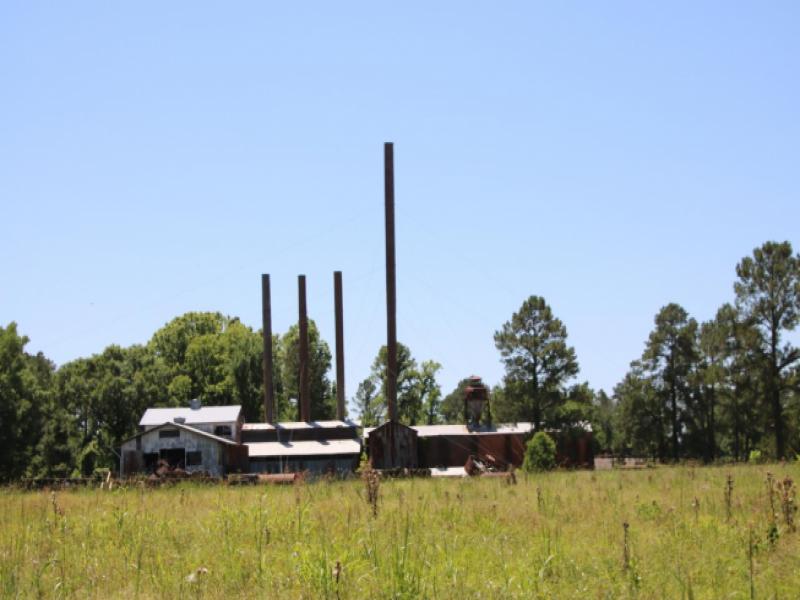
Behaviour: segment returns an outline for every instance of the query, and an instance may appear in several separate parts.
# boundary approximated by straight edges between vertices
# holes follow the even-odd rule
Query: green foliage
[[[545,471],[553,469],[556,464],[556,445],[552,437],[545,432],[539,431],[528,441],[526,445],[523,466],[523,470],[528,472]]]
[[[417,402],[421,409],[425,424],[431,425],[441,422],[441,388],[436,379],[436,375],[441,369],[441,364],[432,360],[427,360],[422,362],[418,371],[414,387],[414,393],[417,399]]]
[[[605,391],[601,390],[594,397],[593,401],[594,407],[592,422],[593,428],[593,438],[597,449],[604,452],[613,450],[616,446],[617,428],[615,416],[616,412],[616,406],[613,399],[607,395]]]
[[[319,482],[296,486],[207,486],[184,484],[156,489],[136,487],[36,493],[7,489],[0,492],[0,597],[194,598],[415,598],[605,598],[745,598],[754,597],[796,598],[800,583],[800,534],[791,531],[781,514],[771,516],[764,482],[768,469],[779,479],[800,480],[800,465],[791,462],[784,467],[749,465],[714,468],[667,467],[642,471],[557,471],[519,479],[516,486],[491,478],[381,480],[378,517],[372,516],[362,481]],[[728,473],[736,480],[729,520],[723,496]]]
[[[566,344],[567,330],[561,321],[554,316],[551,309],[542,297],[531,296],[502,328],[494,334],[495,344],[502,356],[506,369],[506,385],[507,393],[503,400],[509,401],[507,406],[497,405],[497,412],[509,416],[513,421],[526,420],[533,422],[536,428],[540,428],[543,422],[554,420],[556,409],[564,402],[563,385],[579,371],[574,348]]]
[[[374,378],[369,377],[359,384],[355,397],[355,403],[356,407],[362,427],[373,427],[379,425],[383,419],[383,408],[380,404],[380,400],[378,396],[378,387]]]
[[[252,422],[262,419],[262,342],[260,334],[235,319],[216,313],[191,313],[177,317],[155,332],[147,346],[109,346],[102,353],[68,362],[57,369],[41,355],[29,356],[23,350],[28,338],[17,335],[15,323],[0,329],[0,447],[9,450],[0,453],[0,480],[29,476],[89,475],[98,468],[117,468],[117,450],[122,441],[136,432],[140,417],[147,407],[186,406],[191,398],[199,398],[206,404],[242,404],[245,419]],[[289,398],[297,396],[297,327],[293,327],[282,337],[273,337],[276,358],[273,375],[281,418],[296,420],[296,407],[289,407]],[[327,376],[332,355],[312,320],[309,324],[311,363],[312,415],[317,419],[333,418],[335,408],[333,387]],[[428,390],[425,397],[436,396]]]
[[[331,352],[328,345],[320,336],[319,331],[314,321],[309,318],[308,325],[309,353],[310,364],[309,375],[312,418],[316,420],[333,419],[336,414],[336,405],[335,390],[327,375],[331,367]],[[290,399],[299,399],[299,328],[296,324],[291,326],[285,335],[281,337],[277,355],[280,366],[280,373],[282,388],[277,395],[278,413],[283,420],[299,420],[299,407]]]
[[[665,435],[671,438],[672,458],[677,461],[680,456],[681,424],[684,419],[684,412],[690,401],[690,393],[689,376],[696,362],[697,356],[696,342],[697,324],[680,305],[671,303],[661,309],[655,317],[655,328],[650,335],[642,359],[643,364],[651,376],[650,380],[663,407],[662,412],[667,418],[661,420],[661,425],[666,427]]]
[[[789,243],[766,242],[736,266],[735,304],[723,304],[712,320],[699,324],[678,304],[668,304],[658,312],[644,351],[610,396],[592,390],[588,383],[569,384],[579,370],[574,349],[567,344],[567,330],[542,297],[530,296],[493,337],[506,368],[504,380],[491,391],[491,413],[493,422],[531,421],[565,429],[592,423],[595,448],[661,459],[691,457],[712,461],[724,456],[745,462],[755,450],[765,459],[793,455],[800,446],[800,351],[789,340],[800,319],[800,260]],[[262,420],[262,343],[260,333],[219,312],[190,312],[174,319],[155,332],[146,346],[110,346],[100,353],[63,364],[57,370],[45,356],[25,353],[26,339],[12,322],[0,331],[0,481],[27,476],[89,474],[97,468],[116,468],[118,444],[136,431],[141,413],[149,406],[183,406],[196,396],[207,404],[242,404],[246,421]],[[398,364],[398,411],[402,423],[463,423],[464,379],[444,399],[436,378],[442,366],[431,359],[418,363],[401,343]],[[297,419],[298,374],[296,325],[282,335],[273,335],[275,361],[273,375],[280,419]],[[309,322],[313,418],[332,418],[335,413],[335,391],[329,376],[331,352],[314,324]],[[364,425],[376,425],[385,419],[385,348],[381,348],[368,378],[359,385],[354,400]]]
[[[206,404],[241,404],[246,420],[255,421],[262,418],[262,340],[259,334],[243,324],[236,318],[225,317],[219,313],[195,313],[186,314],[173,320],[155,333],[148,345],[156,359],[161,361],[169,373],[169,383],[163,401],[175,406],[185,406],[191,398],[198,398]],[[273,380],[280,382],[280,376]]]
[[[464,403],[466,388],[469,384],[470,378],[464,378],[458,382],[455,389],[445,396],[440,405],[440,418],[442,422],[452,424],[460,424],[465,422]],[[494,396],[492,394],[492,401]]]
[[[794,255],[790,242],[768,242],[753,251],[753,256],[743,258],[736,268],[738,279],[734,286],[737,305],[744,319],[751,322],[757,334],[754,347],[764,365],[762,373],[766,403],[770,412],[772,433],[775,440],[775,457],[786,457],[787,445],[786,440],[787,428],[785,412],[784,391],[790,388],[789,381],[793,376],[792,369],[800,360],[800,350],[789,343],[782,343],[782,334],[795,330],[800,316],[800,256]]]
[[[157,355],[161,357],[167,366],[171,368],[178,368],[184,364],[189,346],[194,339],[201,336],[221,333],[228,323],[228,319],[218,312],[190,312],[172,320],[154,334],[149,344]]]
[[[423,361],[420,367],[412,356],[410,349],[402,343],[398,343],[397,360],[397,415],[400,422],[410,425],[425,423],[431,424],[441,422],[441,389],[435,377],[441,368],[440,364],[431,360]],[[387,414],[385,390],[387,355],[386,346],[382,346],[373,362],[370,376],[360,384],[356,397],[356,403],[360,412],[362,424],[369,423],[376,424],[383,421]]]
[[[54,367],[42,354],[34,356],[28,354],[23,350],[29,339],[18,334],[16,323],[12,322],[6,328],[0,327],[0,481],[16,478],[26,474],[35,455],[35,447],[42,425],[44,408],[49,399],[52,374]]]

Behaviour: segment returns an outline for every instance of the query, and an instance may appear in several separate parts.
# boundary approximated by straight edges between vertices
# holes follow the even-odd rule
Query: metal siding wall
[[[342,474],[352,472],[358,467],[359,455],[346,456],[342,455],[334,456],[309,457],[275,458],[250,458],[250,473],[275,473],[307,471],[317,474],[324,473],[332,468],[336,472]]]

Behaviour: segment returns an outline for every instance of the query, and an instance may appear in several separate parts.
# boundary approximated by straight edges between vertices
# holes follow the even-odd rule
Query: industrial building
[[[152,408],[147,410],[140,421],[140,433],[122,443],[120,455],[120,475],[127,476],[142,472],[153,472],[161,461],[171,468],[181,469],[189,473],[202,472],[219,478],[229,473],[247,471],[249,467],[247,447],[239,442],[242,419],[240,406],[222,406],[202,407],[195,400],[190,408]]]
[[[170,464],[221,475],[237,470],[252,473],[278,473],[302,471],[347,473],[356,470],[363,447],[357,424],[346,419],[343,322],[342,273],[334,273],[334,303],[336,336],[336,420],[315,420],[311,413],[309,344],[305,275],[298,275],[298,349],[299,377],[298,421],[278,422],[274,389],[270,275],[261,275],[262,307],[264,411],[265,423],[244,423],[239,406],[201,407],[197,401],[188,409],[160,408],[148,409],[139,425],[143,432],[123,443],[120,473],[125,474],[147,469],[160,459]],[[531,423],[496,424],[492,422],[488,390],[479,377],[473,377],[465,392],[463,425],[404,425],[397,420],[397,363],[394,187],[394,145],[385,143],[384,154],[387,328],[387,354],[385,389],[388,420],[380,426],[363,432],[371,465],[377,469],[418,468],[429,469],[463,467],[468,461],[479,460],[499,470],[522,464],[526,442],[534,431]],[[561,464],[571,466],[591,465],[591,431],[571,436],[554,431]]]
[[[276,473],[306,471],[328,473],[345,473],[354,471],[358,467],[361,451],[361,446],[356,423],[348,420],[329,421],[262,423],[245,424],[242,433],[243,439],[249,450],[250,473]]]

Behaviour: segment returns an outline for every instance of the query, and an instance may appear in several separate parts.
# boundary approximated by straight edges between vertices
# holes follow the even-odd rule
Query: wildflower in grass
[[[204,567],[200,567],[185,577],[185,580],[189,583],[196,583],[200,581],[204,577],[209,573],[208,569]]]
[[[338,586],[340,578],[342,571],[342,566],[340,561],[337,561],[333,569],[332,570],[332,577],[333,577],[336,584]]]

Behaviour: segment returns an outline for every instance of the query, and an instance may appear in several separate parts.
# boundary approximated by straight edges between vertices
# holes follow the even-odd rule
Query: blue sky
[[[382,143],[395,141],[396,168],[399,337],[418,359],[434,358],[443,364],[441,379],[445,393],[462,377],[475,372],[495,384],[504,372],[491,336],[530,294],[543,295],[565,323],[581,364],[579,378],[609,391],[641,351],[659,307],[677,301],[699,320],[711,319],[720,303],[732,300],[736,262],[766,240],[788,240],[800,250],[798,167],[800,163],[800,5],[795,2],[553,3],[514,2],[469,6],[462,3],[210,3],[206,2],[68,3],[4,2],[0,8],[0,322],[17,321],[33,352],[41,350],[59,364],[119,344],[143,343],[168,320],[189,310],[219,310],[260,328],[260,272],[272,274],[274,328],[283,332],[296,318],[296,274],[308,275],[309,309],[328,341],[333,342],[332,270],[343,270],[348,394],[352,395],[385,337],[382,189]]]

